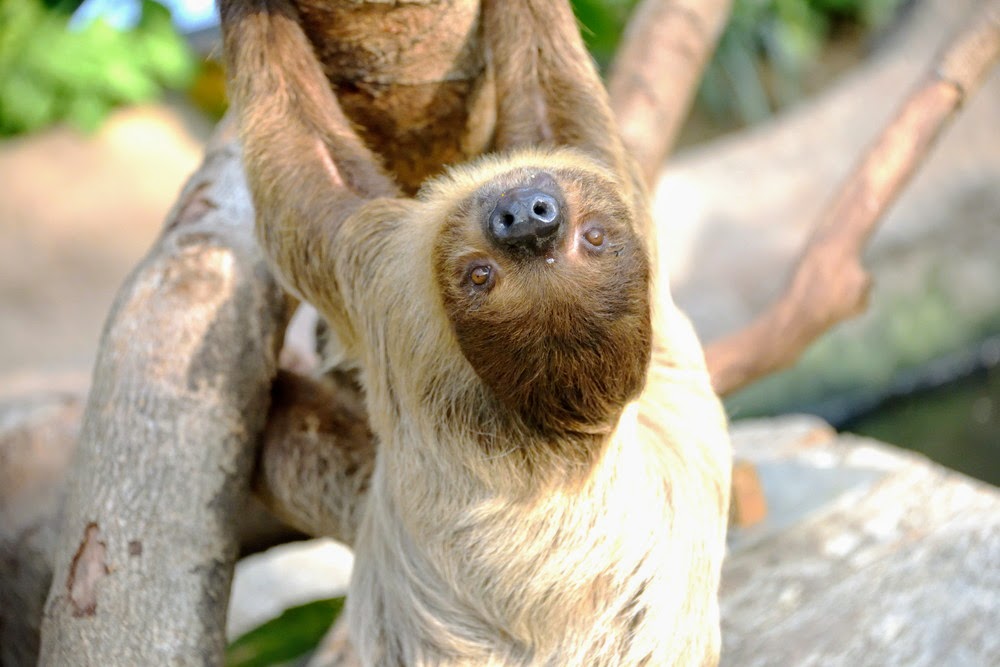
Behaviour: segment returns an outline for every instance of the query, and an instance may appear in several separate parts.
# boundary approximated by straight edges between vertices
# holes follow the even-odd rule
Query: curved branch
[[[643,0],[633,12],[612,66],[608,85],[613,110],[618,120],[626,147],[636,159],[647,184],[652,184],[672,147],[695,94],[704,68],[730,13],[732,0]]]
[[[706,357],[716,392],[727,395],[762,377],[793,364],[814,340],[838,322],[864,311],[871,282],[861,263],[860,255],[883,214],[906,186],[946,125],[978,87],[1000,56],[1000,0],[990,0],[938,59],[926,80],[905,102],[841,188],[819,220],[784,294],[749,326],[706,346]]]
[[[310,535],[331,537],[349,545],[353,544],[374,466],[376,442],[370,431],[360,389],[350,376],[338,374],[319,380],[281,370],[272,388],[272,403],[254,481],[255,492],[269,509],[291,525]]]
[[[222,664],[226,603],[238,547],[235,517],[247,494],[257,440],[264,426],[271,384],[288,310],[283,292],[271,277],[252,235],[253,215],[243,180],[237,144],[223,125],[199,171],[191,178],[160,239],[119,291],[103,334],[75,460],[69,472],[63,523],[55,551],[53,578],[42,626],[42,664],[147,665]]]

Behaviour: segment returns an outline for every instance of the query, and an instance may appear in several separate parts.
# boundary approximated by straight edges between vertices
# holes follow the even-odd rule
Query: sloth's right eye
[[[489,266],[476,266],[470,273],[470,279],[476,286],[481,286],[487,283],[490,278],[491,272]]]

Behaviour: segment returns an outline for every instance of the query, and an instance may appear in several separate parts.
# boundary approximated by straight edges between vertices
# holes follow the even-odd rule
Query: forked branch
[[[263,429],[287,311],[285,295],[270,275],[252,235],[253,212],[244,185],[235,138],[223,132],[210,148],[204,165],[190,180],[160,239],[119,291],[103,335],[74,462],[69,471],[62,527],[55,545],[53,579],[42,626],[41,663],[99,665],[222,664],[226,599],[239,546],[235,520],[249,489],[257,440]]]
[[[704,68],[730,13],[732,0],[643,0],[632,14],[611,70],[608,84],[613,110],[618,120],[626,147],[636,159],[647,185],[652,184],[672,147],[692,101]]]
[[[783,295],[747,327],[706,346],[706,356],[716,392],[727,395],[764,376],[792,365],[812,342],[837,323],[865,310],[871,281],[861,262],[861,253],[882,216],[906,186],[948,122],[980,85],[1000,55],[1000,0],[988,0],[943,53],[924,81],[903,105],[842,186],[820,218]]]

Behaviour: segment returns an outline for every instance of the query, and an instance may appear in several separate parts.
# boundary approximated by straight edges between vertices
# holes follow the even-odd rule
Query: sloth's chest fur
[[[465,463],[451,469],[439,462],[408,460],[408,484],[394,487],[387,481],[401,476],[377,470],[374,483],[378,487],[357,543],[358,559],[350,599],[362,601],[352,608],[351,624],[360,649],[377,651],[373,664],[588,665],[666,664],[667,649],[679,647],[676,634],[686,628],[687,581],[714,567],[699,536],[675,534],[675,512],[667,480],[634,429],[611,442],[589,472],[563,484],[551,483],[536,493],[504,495],[502,482],[489,490],[476,482]],[[423,475],[437,475],[433,486],[420,483]],[[698,608],[697,616],[711,612]]]
[[[699,362],[689,371],[675,371],[676,363],[653,365],[641,398],[625,407],[613,433],[578,445],[527,439],[506,418],[458,353],[440,356],[450,337],[432,327],[378,327],[383,341],[362,368],[372,423],[381,443],[365,515],[355,544],[356,564],[348,601],[348,624],[363,665],[546,665],[561,666],[712,664],[718,657],[717,585],[724,544],[730,464],[725,418]],[[419,336],[394,334],[415,331]]]

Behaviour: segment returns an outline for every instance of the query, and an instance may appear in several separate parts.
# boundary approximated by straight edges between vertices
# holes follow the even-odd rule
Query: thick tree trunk
[[[286,297],[271,277],[252,235],[252,217],[235,142],[231,137],[210,149],[206,162],[189,183],[157,244],[120,290],[103,335],[76,456],[69,475],[63,521],[55,554],[53,580],[42,625],[42,663],[48,665],[185,665],[222,664],[225,613],[233,567],[238,551],[235,516],[240,512],[248,491],[256,441],[263,427],[287,310]]]
[[[0,396],[0,601],[0,666],[13,667],[36,664],[39,650],[39,634],[43,608],[52,580],[53,561],[65,498],[66,483],[80,431],[86,396],[86,378],[73,378],[68,383],[58,378],[37,376],[27,383],[0,377],[0,385],[9,396]],[[269,513],[254,496],[233,518],[242,556],[305,537]],[[283,411],[279,399],[279,422]]]

